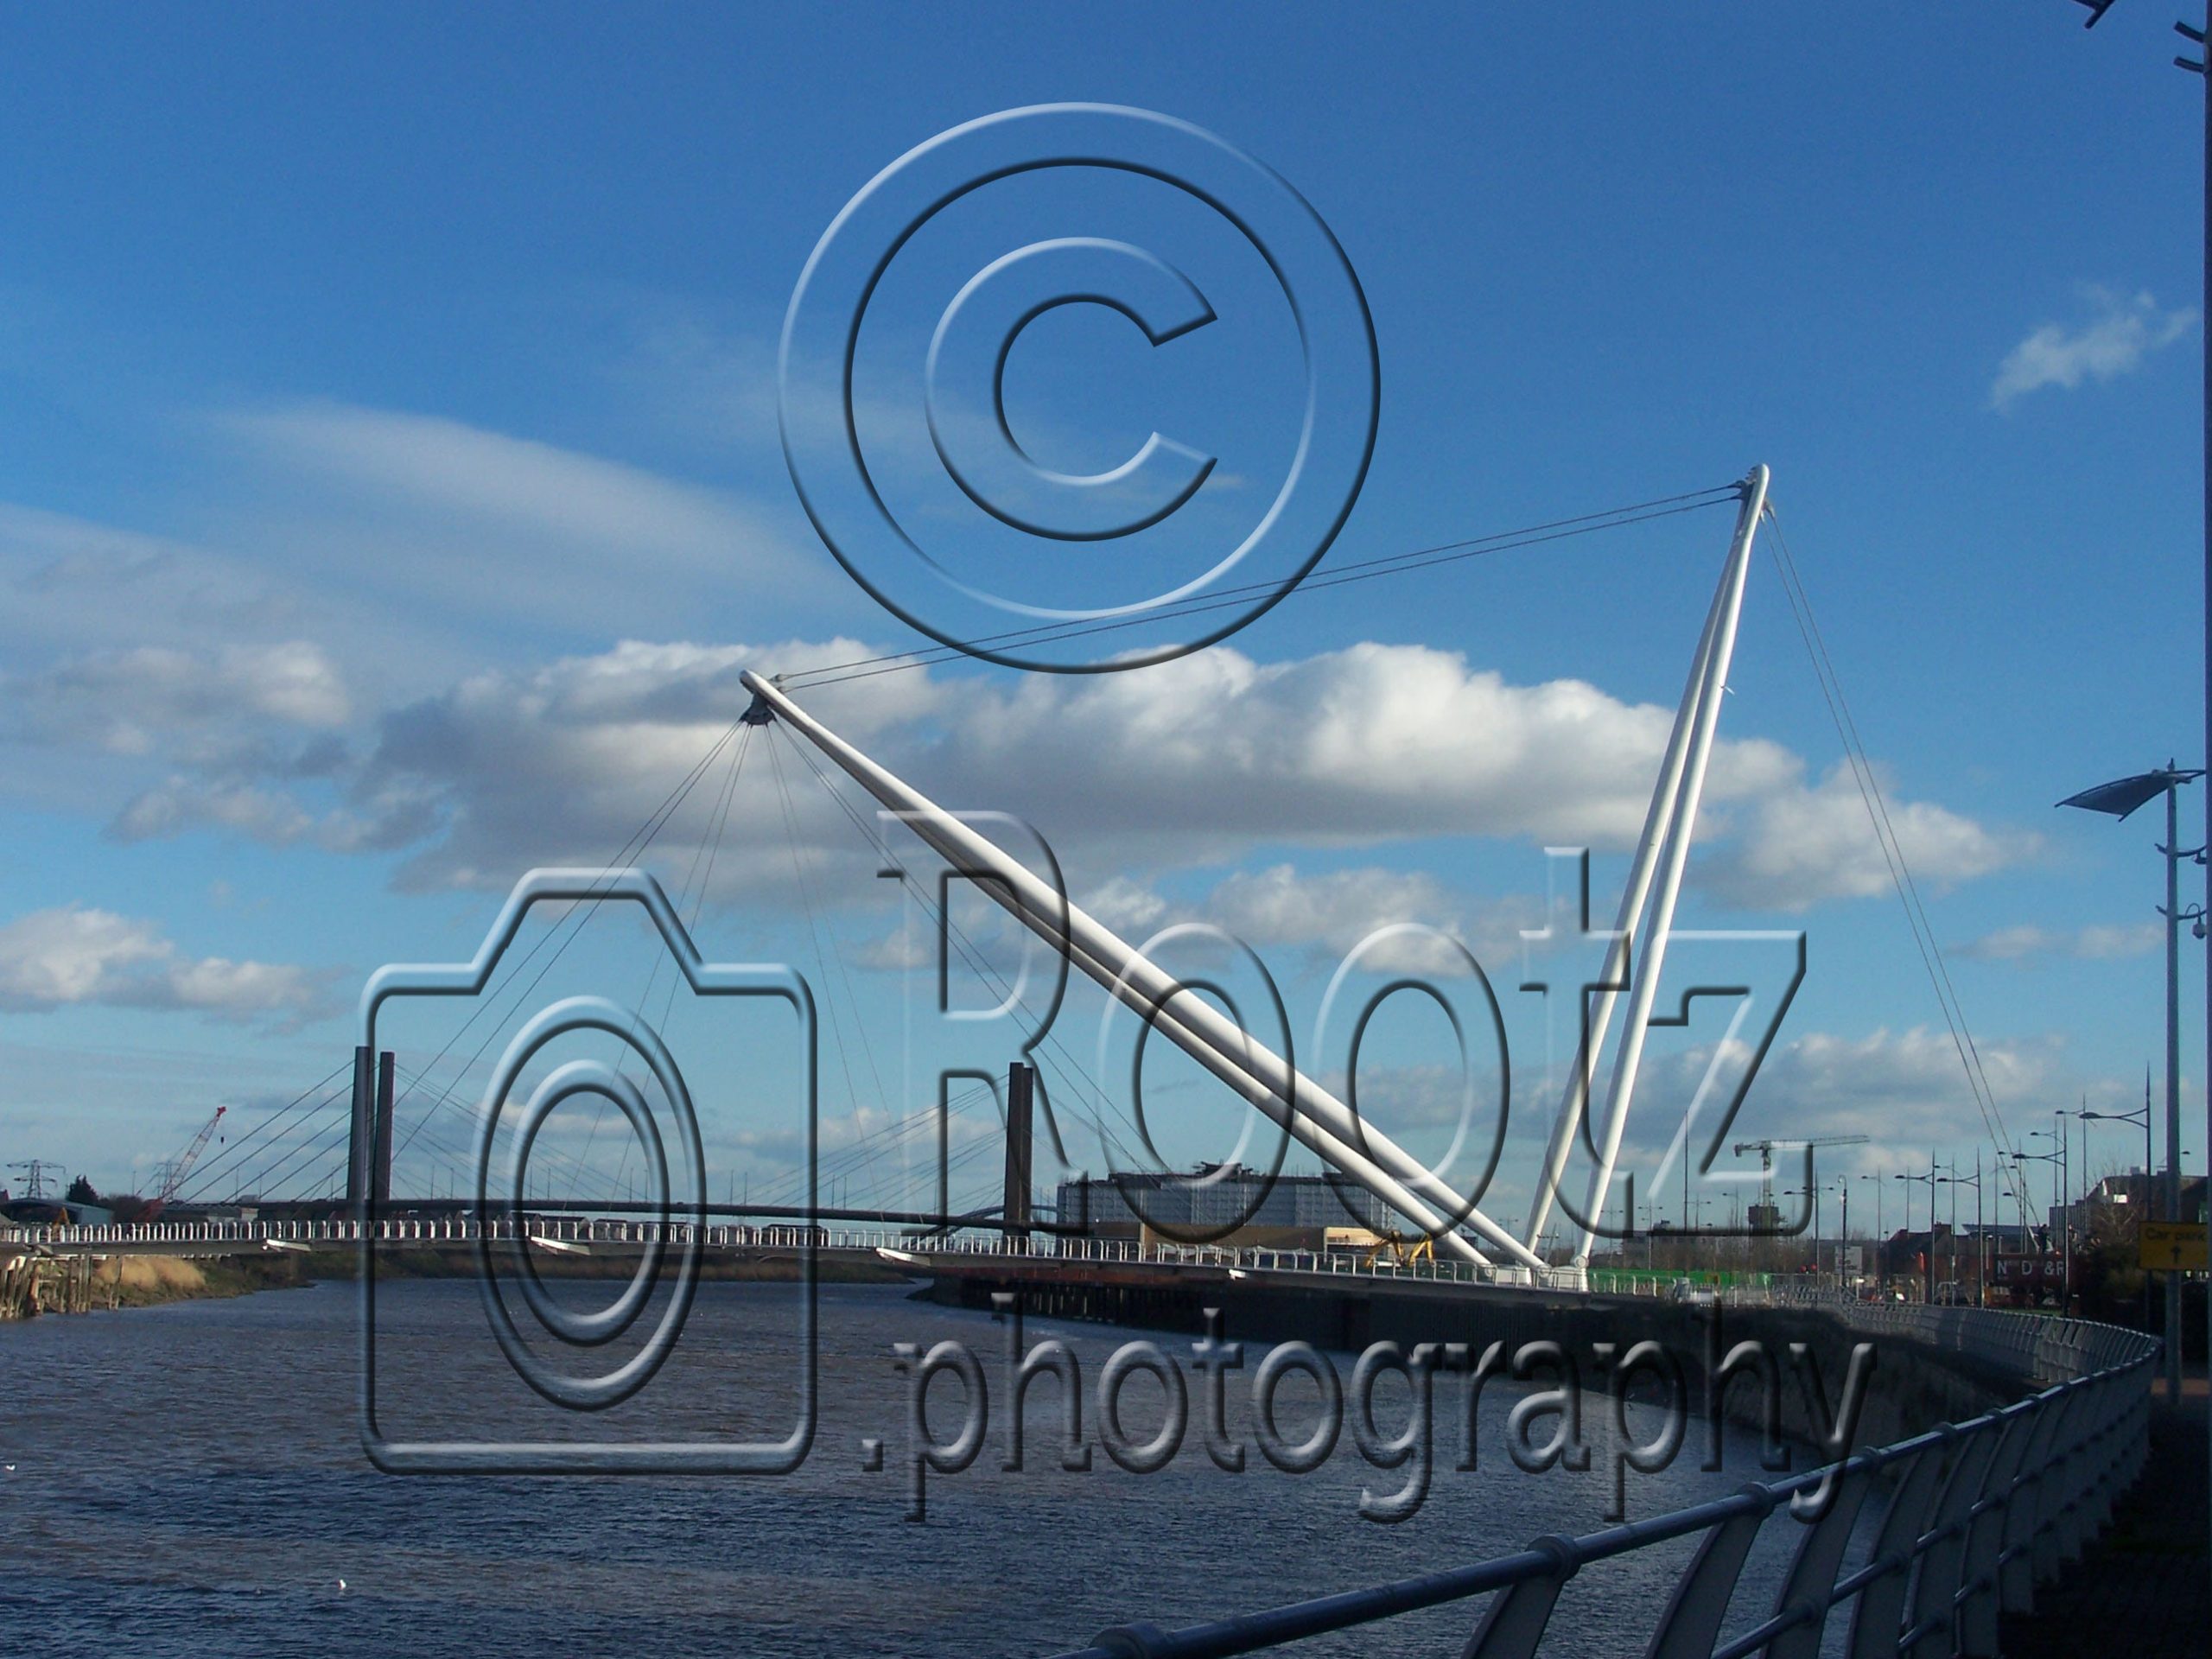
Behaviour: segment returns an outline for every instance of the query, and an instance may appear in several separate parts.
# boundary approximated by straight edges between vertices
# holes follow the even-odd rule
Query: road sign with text
[[[2139,1266],[2149,1271],[2203,1271],[2208,1269],[2207,1228],[2204,1223],[2145,1222],[2141,1225],[2139,1242]]]

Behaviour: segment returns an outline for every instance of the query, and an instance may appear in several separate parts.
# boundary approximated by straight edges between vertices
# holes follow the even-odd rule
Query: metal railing
[[[1833,1615],[1849,1607],[1845,1651],[1853,1658],[1997,1654],[1999,1613],[2031,1611],[2035,1586],[2082,1552],[2145,1460],[2153,1338],[2117,1328],[1986,1310],[1872,1306],[1835,1310],[1847,1325],[1999,1356],[2028,1375],[2063,1374],[2063,1380],[2012,1405],[1786,1480],[1748,1485],[1724,1498],[1577,1537],[1541,1536],[1519,1552],[1463,1567],[1169,1631],[1145,1623],[1115,1626],[1065,1659],[1222,1659],[1491,1593],[1463,1659],[1522,1659],[1538,1651],[1563,1586],[1581,1570],[1671,1539],[1700,1538],[1644,1649],[1650,1659],[1814,1659]],[[1726,1628],[1745,1567],[1764,1528],[1799,1529],[1789,1567],[1766,1610],[1739,1614],[1740,1630]],[[1860,1521],[1878,1512],[1880,1521],[1862,1536]]]

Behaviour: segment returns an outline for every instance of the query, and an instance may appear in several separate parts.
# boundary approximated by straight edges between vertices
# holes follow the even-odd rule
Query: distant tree
[[[110,1210],[117,1223],[127,1225],[143,1218],[151,1205],[150,1200],[138,1194],[107,1195],[102,1201],[104,1206]]]
[[[99,1193],[84,1174],[79,1174],[73,1179],[67,1191],[66,1200],[72,1203],[97,1205],[101,1202]]]
[[[2091,1200],[2084,1204],[2074,1249],[2075,1287],[2082,1316],[2103,1322],[2131,1325],[2142,1324],[2144,1279],[2139,1262],[2139,1205]]]

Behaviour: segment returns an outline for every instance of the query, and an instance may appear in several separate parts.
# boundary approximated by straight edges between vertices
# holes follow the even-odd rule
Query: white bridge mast
[[[1433,1239],[1438,1251],[1485,1266],[1489,1259],[1457,1230],[1464,1222],[1517,1266],[1541,1278],[1548,1274],[1541,1258],[1372,1125],[1358,1120],[1351,1109],[1030,872],[1026,867],[820,724],[767,679],[747,670],[741,682],[779,719],[843,770],[958,871],[992,877],[976,885],[1069,961],[1331,1165]]]
[[[1046,943],[1327,1162],[1461,1260],[1488,1266],[1489,1259],[1457,1230],[1463,1224],[1532,1275],[1577,1282],[1587,1267],[1618,1162],[1709,763],[1736,639],[1756,528],[1765,508],[1770,475],[1762,464],[1745,478],[1734,537],[1698,644],[1627,881],[1601,979],[1629,991],[1624,1027],[1605,1097],[1601,1142],[1587,1135],[1589,1093],[1620,991],[1599,989],[1541,1165],[1525,1240],[1517,1239],[1347,1106],[995,845],[822,725],[769,680],[748,670],[741,679],[765,707],[844,771],[958,871],[993,877],[976,885]],[[1578,1239],[1572,1274],[1552,1274],[1535,1251],[1578,1135],[1595,1154],[1585,1203],[1573,1220]]]
[[[1761,464],[1744,480],[1739,514],[1726,563],[1700,637],[1632,863],[1600,983],[1618,988],[1628,976],[1629,1009],[1606,1098],[1602,1144],[1589,1142],[1596,1156],[1583,1208],[1573,1218],[1579,1238],[1573,1264],[1586,1268],[1615,1173],[1707,773],[1737,634],[1755,532],[1767,500],[1770,473]],[[1541,1234],[1578,1134],[1584,1135],[1590,1089],[1619,993],[1605,988],[1596,992],[1540,1173],[1527,1235],[1531,1249]],[[1643,925],[1647,900],[1652,904],[1649,923]]]

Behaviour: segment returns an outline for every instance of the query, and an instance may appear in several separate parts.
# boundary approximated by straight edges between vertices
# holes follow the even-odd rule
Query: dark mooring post
[[[373,1056],[371,1048],[358,1046],[355,1052],[346,1196],[349,1208],[359,1206],[366,1195],[372,1141],[372,1121],[374,1094]]]
[[[380,1208],[390,1202],[393,1146],[394,1052],[387,1051],[378,1054],[374,1102],[373,1135],[372,1203]]]
[[[1018,1061],[1010,1067],[1007,1093],[1006,1160],[1003,1210],[1007,1249],[1017,1251],[1027,1249],[1029,1236],[1034,1070],[1028,1065]]]

